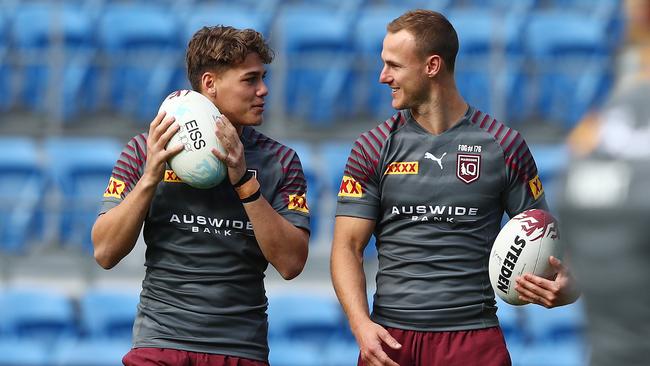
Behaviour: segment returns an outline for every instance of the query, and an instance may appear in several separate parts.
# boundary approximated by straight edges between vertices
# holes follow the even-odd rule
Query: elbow
[[[98,265],[102,267],[103,269],[108,270],[114,267],[117,263],[117,262],[110,257],[106,252],[106,250],[104,250],[99,246],[95,244],[94,253],[94,258]]]
[[[280,272],[281,275],[284,280],[291,280],[295,278],[302,273],[302,272],[304,268],[304,263],[301,264],[297,263],[297,264],[290,266],[284,270]]]
[[[95,260],[98,265],[107,270],[113,268],[117,263],[109,254],[107,249],[107,245],[104,240],[98,237],[98,235],[94,227],[91,233],[91,236],[94,250],[93,251],[93,255]]]
[[[303,246],[304,250],[302,250],[294,256],[292,261],[286,264],[282,269],[278,271],[284,280],[291,280],[295,278],[302,273],[306,263],[308,255],[308,248],[307,243]]]
[[[304,262],[301,266],[300,264],[289,266],[281,271],[279,271],[280,274],[284,280],[291,280],[297,277],[301,273],[304,268]]]

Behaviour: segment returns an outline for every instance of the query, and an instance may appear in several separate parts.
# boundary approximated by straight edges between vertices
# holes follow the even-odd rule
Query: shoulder
[[[356,140],[353,148],[359,148],[372,155],[379,155],[379,151],[383,148],[390,139],[393,136],[405,125],[408,119],[406,111],[398,111],[397,113],[375,127],[361,134]]]
[[[510,156],[514,154],[518,154],[523,148],[527,147],[525,140],[519,131],[506,125],[505,123],[496,119],[490,115],[477,109],[475,109],[469,119],[473,128],[482,135],[482,137],[497,145],[503,152],[505,156]]]
[[[245,127],[242,133],[242,138],[244,142],[245,151],[255,151],[277,161],[282,166],[283,170],[287,170],[293,162],[299,160],[295,150],[272,138],[258,131],[251,127]]]

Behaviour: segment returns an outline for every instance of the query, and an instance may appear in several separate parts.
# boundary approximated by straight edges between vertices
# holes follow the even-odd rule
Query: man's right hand
[[[361,358],[366,366],[399,366],[396,362],[389,358],[382,348],[382,343],[386,344],[390,347],[397,350],[401,348],[401,346],[388,332],[385,328],[371,321],[368,321],[356,329],[355,335],[359,345]]]
[[[180,129],[179,125],[175,121],[174,115],[166,117],[166,112],[161,110],[150,125],[147,141],[147,159],[145,169],[141,179],[146,180],[152,184],[157,184],[163,179],[166,163],[169,159],[182,151],[184,147],[183,145],[171,146],[166,150],[166,146],[173,135]]]

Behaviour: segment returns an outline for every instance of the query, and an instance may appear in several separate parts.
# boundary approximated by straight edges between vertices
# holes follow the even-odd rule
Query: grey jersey
[[[470,107],[464,117],[450,129],[437,136],[428,132],[416,122],[408,111],[401,111],[379,126],[361,135],[352,148],[339,192],[337,215],[376,220],[375,232],[379,261],[372,319],[385,326],[422,331],[433,331],[478,329],[497,325],[494,294],[490,284],[487,266],[491,247],[498,232],[504,211],[512,216],[528,208],[546,208],[543,189],[539,180],[535,163],[523,138],[519,133],[481,112]]]
[[[211,189],[196,189],[180,182],[171,169],[167,170],[163,180],[157,188],[144,224],[144,239],[146,243],[146,271],[133,332],[133,347],[150,347],[178,349],[197,352],[229,355],[266,361],[268,357],[267,334],[267,302],[263,280],[268,263],[261,252],[244,209],[228,180]],[[306,187],[301,164],[294,151],[247,126],[241,135],[248,169],[254,171],[261,186],[261,192],[275,210],[297,227],[309,230],[309,214],[305,199]],[[126,197],[142,175],[146,161],[146,135],[138,135],[128,143],[116,165],[104,196],[102,213],[118,205]]]

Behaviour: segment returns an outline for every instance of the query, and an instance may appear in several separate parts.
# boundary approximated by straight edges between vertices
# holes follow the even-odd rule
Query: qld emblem
[[[480,155],[466,154],[457,154],[457,165],[456,176],[462,181],[467,184],[469,184],[479,179],[480,175],[480,163],[481,157]]]

